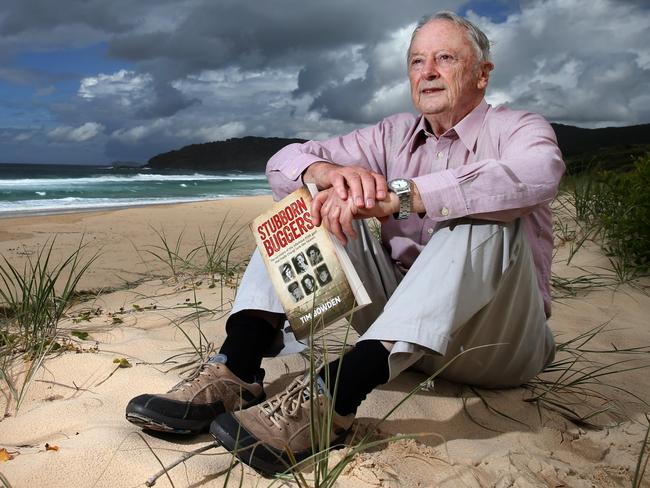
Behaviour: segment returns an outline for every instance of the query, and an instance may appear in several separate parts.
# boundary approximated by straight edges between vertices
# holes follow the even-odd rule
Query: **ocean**
[[[264,173],[223,172],[164,170],[152,170],[145,167],[132,168],[127,167],[53,165],[0,164],[0,218],[20,215],[60,213],[85,210],[221,199],[231,197],[271,194]]]

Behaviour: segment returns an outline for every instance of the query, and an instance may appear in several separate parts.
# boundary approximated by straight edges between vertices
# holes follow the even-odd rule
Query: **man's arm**
[[[555,196],[564,167],[553,129],[543,117],[530,113],[516,113],[509,127],[494,135],[493,143],[499,147],[499,158],[487,158],[471,163],[414,178],[428,217],[434,220],[441,221],[468,216],[493,220],[509,221],[527,214],[536,206],[550,202]]]
[[[347,237],[356,239],[357,235],[352,226],[352,220],[374,217],[383,221],[399,211],[399,199],[394,193],[388,192],[386,198],[377,201],[373,207],[358,208],[352,199],[341,199],[334,189],[330,188],[322,191],[315,196],[312,205],[312,221],[317,225],[324,223],[331,233],[335,235],[343,245],[347,244]],[[425,209],[417,187],[414,183],[412,189],[412,213],[424,213]]]
[[[373,208],[376,201],[384,200],[388,195],[386,178],[382,174],[374,172],[359,166],[343,166],[326,162],[316,162],[308,167],[303,174],[303,182],[308,183],[315,183],[320,190],[332,188],[340,198],[344,200],[351,199],[355,206],[359,208]]]
[[[315,182],[321,190],[335,185],[342,194],[340,181],[349,182],[350,188],[355,187],[354,199],[360,198],[364,207],[368,198],[376,200],[377,184],[378,179],[375,175],[368,178],[369,173],[386,176],[386,166],[391,150],[390,144],[392,127],[392,118],[387,118],[375,125],[354,131],[346,135],[333,138],[322,142],[310,141],[303,144],[290,144],[274,155],[267,164],[266,175],[276,200],[281,198],[302,186],[303,180]],[[358,189],[364,187],[365,182],[368,187],[368,195]],[[341,170],[341,167],[346,168],[356,167],[356,170]],[[374,183],[375,187],[374,193],[371,187]],[[339,169],[333,173],[334,166]],[[356,179],[360,186],[355,184]]]

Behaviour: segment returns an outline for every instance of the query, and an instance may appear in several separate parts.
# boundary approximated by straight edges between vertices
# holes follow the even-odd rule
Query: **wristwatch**
[[[393,217],[398,220],[402,220],[408,218],[411,212],[411,190],[412,184],[411,180],[399,178],[400,179],[394,179],[388,182],[388,186],[389,190],[396,194],[399,200],[399,211],[393,214]]]

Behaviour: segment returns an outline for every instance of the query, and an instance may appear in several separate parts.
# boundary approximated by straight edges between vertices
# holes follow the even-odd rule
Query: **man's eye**
[[[450,54],[439,54],[437,57],[437,62],[443,64],[447,64],[451,63],[456,59]]]

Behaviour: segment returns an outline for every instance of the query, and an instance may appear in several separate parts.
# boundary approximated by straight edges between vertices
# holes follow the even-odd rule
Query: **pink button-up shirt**
[[[396,262],[405,268],[410,267],[441,222],[462,217],[472,217],[506,222],[521,217],[532,251],[537,272],[538,284],[544,300],[546,314],[550,317],[550,272],[553,246],[552,219],[549,203],[556,194],[564,166],[553,129],[544,118],[536,114],[499,107],[493,108],[484,100],[463,119],[439,137],[429,132],[424,117],[405,113],[393,115],[372,126],[322,142],[313,141],[286,146],[270,159],[267,166],[267,177],[276,199],[282,198],[302,185],[301,175],[309,165],[319,161],[361,166],[382,174],[389,180],[396,178],[411,178],[417,186],[426,210],[424,218],[413,213],[408,219],[399,221],[389,219],[382,227],[382,240]]]

